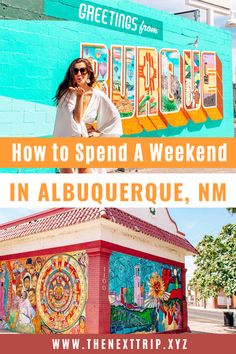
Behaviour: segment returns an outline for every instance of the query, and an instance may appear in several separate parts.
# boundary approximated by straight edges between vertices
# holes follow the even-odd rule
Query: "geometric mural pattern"
[[[88,257],[86,251],[79,251],[73,253],[31,257],[5,261],[0,261],[0,328],[23,333],[70,333],[77,334],[85,332],[86,322],[87,277]]]
[[[87,295],[86,284],[86,280],[82,269],[78,262],[71,255],[65,254],[52,256],[46,263],[41,271],[38,281],[36,292],[37,304],[40,316],[44,323],[53,331],[60,332],[68,330],[76,324],[84,309]]]

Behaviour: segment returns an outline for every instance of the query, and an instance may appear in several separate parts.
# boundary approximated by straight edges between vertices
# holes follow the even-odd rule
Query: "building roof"
[[[182,237],[175,235],[126,212],[117,208],[106,208],[102,209],[98,208],[58,208],[42,212],[10,222],[0,225],[0,242],[11,240],[35,234],[52,230],[103,218],[104,218],[112,222],[112,223],[122,225],[128,229],[148,235],[193,253],[197,253],[196,249],[191,245],[189,241]]]

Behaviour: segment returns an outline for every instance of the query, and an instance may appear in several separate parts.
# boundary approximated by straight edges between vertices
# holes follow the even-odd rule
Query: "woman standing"
[[[120,115],[117,109],[109,98],[101,91],[92,87],[96,81],[91,63],[87,59],[79,58],[73,61],[70,65],[63,81],[59,86],[55,98],[57,106],[57,112],[53,135],[56,137],[107,137],[118,137],[122,135],[122,127]],[[73,173],[73,168],[65,168],[61,169],[61,173]],[[92,173],[91,169],[79,169],[79,173]],[[93,124],[96,120],[96,130]]]

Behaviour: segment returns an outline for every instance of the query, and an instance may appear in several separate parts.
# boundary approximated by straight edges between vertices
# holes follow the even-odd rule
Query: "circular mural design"
[[[49,328],[55,332],[61,332],[66,331],[71,328],[76,324],[84,309],[87,295],[86,282],[83,270],[77,260],[70,255],[64,254],[51,257],[45,264],[42,269],[39,276],[36,291],[37,304],[40,315],[43,321]]]

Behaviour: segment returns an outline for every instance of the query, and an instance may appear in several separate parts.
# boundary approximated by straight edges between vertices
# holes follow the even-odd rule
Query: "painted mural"
[[[0,328],[23,333],[72,333],[76,334],[85,332],[86,321],[85,312],[87,293],[87,271],[88,259],[85,251],[81,251],[73,254],[62,254],[50,256],[41,256],[15,260],[0,262]]]
[[[109,297],[111,305],[111,333],[118,333],[120,334],[145,332],[154,333],[182,329],[182,279],[181,268],[119,253],[114,252],[110,258],[109,291]]]
[[[215,52],[202,52],[194,50],[183,51],[183,57],[177,49],[162,49],[159,54],[155,48],[144,48],[112,45],[110,50],[103,44],[81,44],[81,56],[88,58],[93,65],[98,82],[97,86],[110,96],[120,112],[125,133],[139,133],[144,129],[148,131],[166,129],[170,125],[174,127],[185,126],[191,119],[194,124],[206,122],[207,118],[214,120],[223,120],[222,77],[222,70],[221,63]]]
[[[124,136],[137,137],[234,137],[233,112],[232,77],[231,63],[232,59],[232,46],[231,33],[215,28],[213,33],[210,26],[149,8],[132,3],[128,0],[119,0],[113,10],[106,0],[90,0],[87,7],[86,1],[58,0],[44,0],[44,14],[59,19],[56,21],[0,20],[2,44],[0,55],[0,62],[4,64],[0,66],[0,137],[52,137],[56,111],[53,98],[70,62],[80,56],[86,56],[93,64],[98,82],[97,87],[109,95],[119,110],[122,120]],[[40,172],[55,173],[55,169],[18,169],[1,169],[0,172],[17,173],[36,173]],[[26,17],[35,19],[35,13],[29,12]],[[17,13],[11,13],[15,19]],[[72,1],[74,6],[67,6]]]

